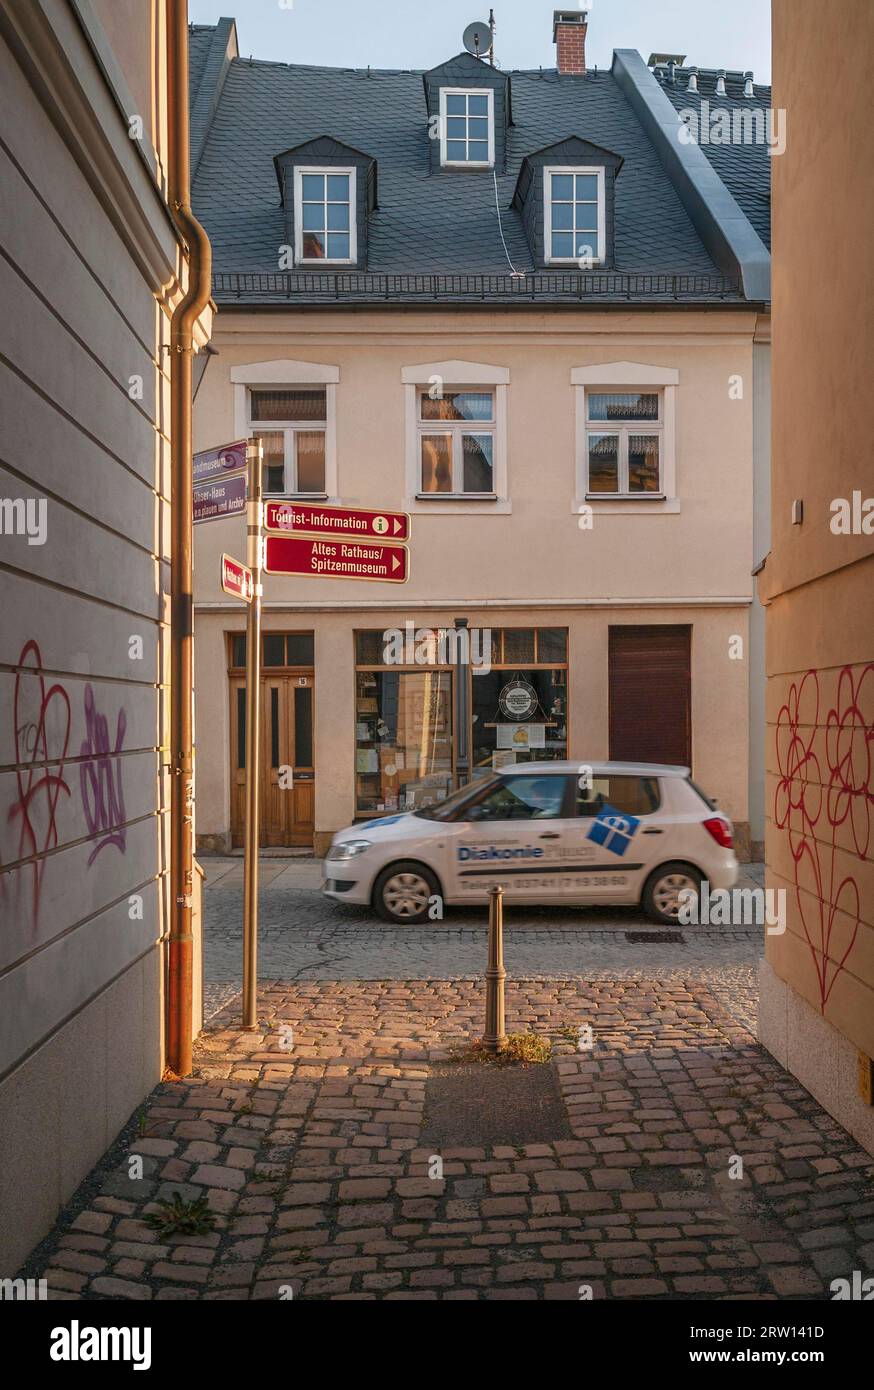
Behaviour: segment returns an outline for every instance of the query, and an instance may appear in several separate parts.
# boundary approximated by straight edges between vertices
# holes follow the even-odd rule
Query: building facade
[[[0,1274],[10,1277],[163,1073],[164,942],[167,922],[167,665],[169,570],[168,352],[170,317],[186,283],[186,262],[166,200],[167,109],[165,4],[147,0],[4,0],[0,5],[0,96],[3,139],[3,355],[0,435],[4,601],[0,661],[2,723],[0,849]]]
[[[695,105],[720,79],[679,67],[655,71],[630,50],[615,54],[612,72],[591,73],[562,35],[580,14],[557,18],[558,72],[505,73],[465,53],[425,73],[350,72],[239,61],[231,22],[192,31],[195,107],[213,112],[196,156],[193,200],[215,246],[217,315],[212,358],[197,392],[196,448],[256,437],[264,446],[266,494],[290,506],[312,502],[408,513],[410,578],[402,585],[345,578],[335,555],[316,578],[265,576],[262,705],[262,843],[326,848],[334,831],[349,822],[427,804],[484,769],[530,758],[623,758],[685,763],[736,823],[741,854],[750,847],[750,700],[754,687],[753,500],[756,475],[768,466],[759,414],[769,335],[767,217],[755,227],[730,190],[759,179],[767,209],[767,151],[739,151],[719,174],[700,146],[678,138],[683,101]],[[204,850],[241,844],[243,822],[245,613],[220,590],[221,554],[244,556],[244,518],[238,514],[196,527],[198,842]],[[730,103],[745,101],[743,75],[731,75]]]
[[[872,1071],[874,1048],[874,878],[872,855],[874,700],[874,469],[865,448],[856,447],[874,421],[870,382],[874,356],[873,277],[867,228],[874,206],[874,173],[852,164],[844,137],[863,119],[874,47],[874,14],[864,0],[849,0],[835,12],[829,40],[841,60],[841,78],[832,95],[827,123],[817,96],[822,14],[810,0],[774,3],[775,101],[790,112],[790,142],[775,171],[775,240],[772,543],[758,584],[767,615],[767,884],[786,895],[786,932],[768,936],[761,980],[759,1036],[768,1049],[874,1154]],[[814,208],[822,211],[821,237],[841,247],[827,280],[808,276],[809,254],[801,228]]]

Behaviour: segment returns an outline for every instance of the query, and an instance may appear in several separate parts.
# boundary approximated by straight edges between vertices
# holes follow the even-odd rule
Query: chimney
[[[584,76],[586,72],[585,45],[588,12],[584,9],[554,11],[553,39],[557,47],[557,69],[559,74]]]

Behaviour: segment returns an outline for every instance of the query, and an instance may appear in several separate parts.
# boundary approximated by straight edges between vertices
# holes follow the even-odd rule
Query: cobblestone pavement
[[[830,1280],[874,1268],[874,1165],[866,1154],[724,1009],[705,981],[508,979],[507,1029],[533,1029],[553,1037],[558,1078],[573,1137],[552,1143],[492,1146],[420,1145],[428,1077],[452,1045],[481,1032],[482,988],[473,980],[304,981],[266,986],[261,995],[259,1032],[237,1032],[229,1009],[215,1019],[198,1043],[196,1076],[161,1086],[93,1175],[23,1273],[47,1279],[50,1297],[95,1299],[619,1299],[830,1298]],[[178,1193],[187,1200],[206,1194],[217,1225],[207,1234],[161,1236],[143,1221],[156,1199]],[[581,1053],[569,1039],[586,1023],[594,1029],[594,1048]],[[143,1177],[132,1175],[130,1158],[142,1157]],[[294,1032],[289,1053],[282,1029]]]
[[[320,893],[321,867],[317,859],[262,859],[259,936],[259,978],[287,981],[341,979],[463,979],[478,976],[484,967],[485,912],[447,908],[444,922],[404,928],[382,923],[373,912],[325,900]],[[510,975],[598,979],[661,977],[703,979],[738,1020],[755,1031],[756,972],[763,941],[763,929],[683,928],[683,945],[653,945],[655,926],[637,909],[513,909],[505,911],[505,957]],[[242,860],[213,858],[202,861],[208,878],[204,897],[206,1017],[230,1001],[240,990],[242,951]],[[742,886],[761,883],[762,866],[745,865]],[[644,944],[629,943],[624,933],[646,931],[651,940]]]

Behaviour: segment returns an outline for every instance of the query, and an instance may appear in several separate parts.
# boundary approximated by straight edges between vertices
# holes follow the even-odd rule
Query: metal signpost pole
[[[259,847],[259,818],[261,627],[263,529],[262,478],[263,446],[258,442],[250,445],[247,520],[248,544],[248,565],[252,572],[254,590],[248,607],[246,661],[246,751],[244,858],[243,978],[243,1029],[254,1030],[257,1025],[257,946]]]

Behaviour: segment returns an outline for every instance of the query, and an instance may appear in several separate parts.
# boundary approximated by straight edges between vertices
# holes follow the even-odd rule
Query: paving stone
[[[561,975],[514,976],[507,981],[507,1027],[550,1031],[557,1050],[554,1072],[574,1138],[437,1147],[421,1142],[424,1090],[431,1068],[481,1024],[481,984],[473,975],[444,978],[438,968],[421,978],[389,971],[383,979],[276,979],[261,990],[260,1017],[292,1022],[298,1046],[294,1058],[278,1062],[269,1031],[249,1037],[215,1019],[198,1043],[198,1065],[211,1079],[161,1085],[145,1108],[152,1132],[140,1146],[164,1181],[132,1184],[120,1168],[99,1170],[92,1205],[63,1217],[40,1257],[57,1297],[165,1298],[279,1298],[283,1286],[305,1299],[489,1299],[676,1298],[827,1298],[830,1279],[874,1266],[874,1203],[864,1201],[870,1159],[752,1039],[733,988],[756,1002],[751,966],[671,971],[605,971],[573,957],[586,933],[529,926],[507,936],[507,947],[548,960],[553,936],[572,966]],[[346,931],[352,960],[367,941],[378,959],[404,960],[440,941],[441,958],[469,949],[464,927],[418,932]],[[161,1239],[143,1220],[157,1191],[190,1199],[205,1191],[218,1224],[202,1236]],[[586,1057],[563,1049],[562,1027],[593,1019],[597,1046]],[[726,1158],[736,1151],[745,1157],[746,1181],[727,1182]],[[307,925],[291,946],[276,934],[269,949],[299,951]],[[443,1159],[442,1179],[428,1177],[433,1155]],[[328,907],[332,935],[346,930]]]

